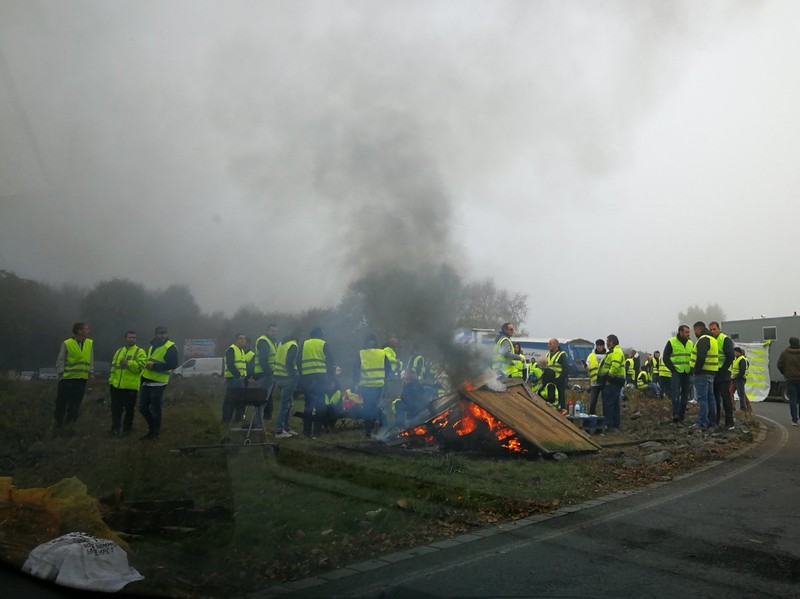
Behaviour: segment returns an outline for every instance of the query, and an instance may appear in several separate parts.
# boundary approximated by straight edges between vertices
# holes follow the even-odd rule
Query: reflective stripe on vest
[[[743,359],[744,361],[744,371],[743,380],[747,381],[749,370],[749,362],[743,355],[735,358],[730,368],[730,370],[734,378],[738,377],[740,368],[740,364]]]
[[[112,360],[109,382],[110,386],[118,389],[133,390],[138,390],[140,386],[142,370],[146,361],[146,355],[143,349],[135,345],[129,347],[125,346],[117,350]],[[122,359],[128,359],[128,366],[123,366],[119,364]]]
[[[302,375],[323,374],[327,373],[326,359],[324,352],[325,341],[318,338],[312,338],[305,341],[302,348],[301,369]]]
[[[505,336],[501,336],[496,342],[494,355],[493,359],[492,368],[495,372],[501,373],[507,378],[511,376],[512,368],[512,360],[505,356],[506,351],[502,346],[507,342],[509,347],[509,351],[513,354],[513,345],[509,337]]]
[[[548,353],[548,366],[555,372],[556,378],[560,378],[563,370],[562,366],[557,362],[560,358],[565,353],[563,350],[559,350],[554,354]]]
[[[425,366],[425,362],[424,357],[420,354],[414,354],[409,360],[408,365],[408,369],[412,370],[420,376],[421,376],[424,370]]]
[[[672,347],[671,361],[677,373],[689,373],[691,369],[690,364],[690,358],[692,354],[694,346],[693,342],[688,339],[685,345],[676,337],[670,338],[670,343]]]
[[[290,375],[286,365],[289,349],[292,347],[297,347],[297,342],[294,340],[279,344],[276,354],[276,360],[274,368],[274,373],[276,377],[287,377]]]
[[[341,400],[341,390],[337,390],[336,392],[331,395],[327,394],[325,396],[325,405],[331,405],[336,406],[340,404]]]
[[[161,346],[153,350],[153,346],[150,346],[148,351],[147,360],[159,363],[165,363],[165,356],[168,349],[176,344],[168,340]],[[168,383],[172,371],[157,372],[146,368],[143,373],[143,377],[157,382]]]
[[[372,348],[374,349],[363,349],[359,351],[360,359],[360,385],[366,387],[383,387],[385,380],[385,363],[386,355],[383,349]]]
[[[648,372],[643,369],[637,376],[637,387],[640,391],[646,389],[648,385],[651,381],[650,376]]]
[[[632,380],[635,375],[634,360],[633,358],[629,358],[624,361],[625,367],[625,372]]]
[[[724,342],[727,337],[724,333],[720,332],[716,339],[718,348],[718,370],[722,369],[726,357],[724,353]]]
[[[88,379],[90,372],[90,368],[92,353],[92,339],[84,339],[82,348],[74,338],[65,340],[66,352],[64,368],[62,379]]]
[[[234,350],[234,362],[233,366],[241,378],[245,378],[247,375],[247,360],[243,349],[239,348],[236,344],[232,344],[229,348]],[[229,369],[230,364],[225,363],[224,378],[228,379],[235,378]],[[226,361],[227,363],[227,356]]]
[[[265,335],[262,335],[257,339],[256,344],[255,366],[254,373],[257,374],[262,374],[264,371],[261,365],[261,362],[259,354],[259,341],[266,341],[269,347],[269,353],[268,362],[274,373],[276,358],[277,348],[270,338]]]
[[[706,338],[709,340],[709,349],[703,365],[702,370],[710,373],[718,371],[719,367],[719,362],[718,357],[719,353],[716,339],[712,336],[706,335],[702,335],[698,340],[698,344],[701,339]],[[695,344],[692,349],[692,353],[690,359],[690,368],[694,369],[696,364],[697,350],[697,345]]]
[[[625,360],[623,352],[617,344],[610,352],[609,351],[600,366],[599,370],[599,374],[624,379],[625,377],[625,368],[624,364]]]
[[[659,363],[658,373],[660,377],[670,378],[672,373],[671,372],[662,358]]]

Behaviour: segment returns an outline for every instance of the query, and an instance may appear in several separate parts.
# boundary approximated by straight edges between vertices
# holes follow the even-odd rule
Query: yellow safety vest
[[[385,350],[374,348],[372,349],[363,349],[359,351],[360,359],[360,385],[364,387],[382,387],[385,382],[385,361],[386,357]]]
[[[394,348],[388,346],[384,348],[384,351],[389,360],[392,372],[394,373],[398,371],[398,362],[397,355]]]
[[[686,344],[681,343],[677,336],[670,339],[672,350],[671,360],[676,372],[684,374],[689,373],[691,369],[690,364],[690,359],[693,351],[694,345],[691,340],[687,340]]]
[[[134,390],[138,390],[140,386],[142,371],[144,369],[146,361],[146,354],[143,349],[135,345],[129,347],[125,346],[117,350],[112,360],[109,381],[110,386],[117,389]],[[128,359],[127,367],[119,364],[122,359]]]
[[[587,359],[587,363],[589,368],[589,375],[590,383],[593,383],[597,381],[599,368],[601,362],[598,358],[596,353],[593,350],[589,355]],[[604,356],[606,354],[601,354]]]
[[[639,390],[645,390],[651,381],[650,375],[647,371],[643,370],[638,374],[636,383]]]
[[[634,358],[629,358],[625,360],[625,371],[628,377],[633,379],[635,375]]]
[[[274,373],[276,358],[277,348],[270,338],[265,335],[261,335],[256,341],[255,366],[254,372],[256,375],[261,374],[264,372],[262,367],[258,349],[260,340],[266,341],[269,347],[269,356],[268,361]]]
[[[492,369],[496,372],[500,373],[508,379],[511,375],[512,367],[513,365],[512,360],[504,355],[506,351],[503,345],[508,342],[509,351],[513,354],[513,345],[509,337],[505,336],[501,336],[496,342],[492,366]]]
[[[625,360],[623,353],[618,344],[611,351],[607,353],[599,368],[599,376],[608,376],[618,378],[624,382],[625,374],[625,368],[624,364]]]
[[[718,370],[722,369],[724,362],[726,357],[724,353],[724,342],[727,337],[724,333],[720,332],[717,338],[718,354]]]
[[[232,348],[234,352],[234,368],[239,374],[241,378],[246,378],[247,374],[247,359],[244,350],[240,348],[236,345],[232,344],[229,349]],[[235,378],[228,368],[229,364],[225,364],[224,377],[225,379]]]
[[[274,369],[274,373],[276,377],[287,377],[290,375],[286,365],[289,349],[292,347],[297,347],[297,340],[292,340],[287,342],[279,344],[276,354],[276,359]]]
[[[88,379],[90,373],[90,369],[92,354],[92,340],[88,338],[84,339],[82,348],[74,338],[65,340],[66,351],[64,369],[62,379]]]
[[[153,350],[152,344],[149,348],[147,356],[147,361],[151,361],[161,363],[165,363],[165,356],[168,349],[176,344],[168,340],[161,346]],[[147,379],[158,382],[168,383],[172,371],[157,372],[149,369],[145,369],[142,376]]]
[[[328,405],[338,406],[341,401],[341,390],[338,390],[331,395],[326,393],[325,398],[325,404]]]
[[[663,357],[659,362],[658,373],[660,377],[671,378],[671,372],[665,363]]]
[[[324,352],[325,341],[318,338],[310,338],[304,342],[302,350],[301,367],[301,371],[302,375],[323,374],[327,373],[326,358]]]
[[[552,354],[548,353],[548,366],[555,372],[556,378],[560,378],[563,370],[562,366],[557,362],[560,358],[565,353],[563,350],[559,350]]]
[[[716,339],[712,336],[706,335],[702,335],[698,340],[705,338],[709,339],[709,348],[702,370],[709,372],[717,372],[719,368],[719,361],[718,357],[719,353]],[[689,365],[693,371],[696,365],[697,349],[696,343],[693,347]]]
[[[738,376],[740,363],[743,359],[745,364],[744,373],[744,380],[746,381],[748,377],[749,369],[749,362],[744,355],[735,358],[730,368],[731,373],[734,377]]]

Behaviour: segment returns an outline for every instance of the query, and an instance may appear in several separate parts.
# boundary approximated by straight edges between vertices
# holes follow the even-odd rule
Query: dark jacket
[[[800,382],[800,348],[789,347],[782,352],[778,360],[777,366],[778,370],[782,373],[787,381],[796,381]]]
[[[155,362],[151,370],[155,372],[164,372],[174,370],[178,365],[178,359],[177,346],[173,345],[166,351],[163,363],[159,362]],[[165,344],[169,340],[168,338],[161,340],[155,337],[150,344],[153,351]]]
[[[734,349],[734,343],[730,337],[726,336],[722,347],[718,347],[719,355],[724,356],[724,360],[720,366],[720,368],[714,380],[721,381],[731,380],[731,375],[730,368],[735,358]]]
[[[700,336],[695,344],[696,357],[695,361],[694,374],[711,374],[716,375],[717,370],[709,371],[704,368],[706,360],[710,347],[710,340],[704,336],[707,336],[713,338],[713,336],[707,328],[702,331]]]
[[[671,359],[673,351],[672,343],[670,338],[667,342],[662,353],[662,358],[663,362],[668,369],[674,374],[675,372],[675,367]],[[679,342],[685,347],[689,340],[684,341],[676,336]]]

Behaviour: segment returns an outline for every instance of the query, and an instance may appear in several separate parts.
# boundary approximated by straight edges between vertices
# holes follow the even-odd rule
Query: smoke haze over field
[[[499,286],[530,294],[528,330],[535,336],[601,337],[614,331],[625,346],[659,348],[688,304],[720,303],[730,318],[792,314],[800,284],[786,275],[796,211],[800,39],[793,32],[800,8],[795,2],[356,2],[49,2],[13,0],[0,3],[0,267],[29,278],[89,285],[115,276],[155,287],[186,283],[205,310],[233,311],[244,303],[281,311],[334,304],[351,281],[366,273],[450,262],[468,279],[494,277]]]

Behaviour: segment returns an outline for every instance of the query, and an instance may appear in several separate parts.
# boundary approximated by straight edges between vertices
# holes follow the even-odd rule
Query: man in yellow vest
[[[266,403],[263,409],[257,409],[253,423],[255,429],[263,426],[263,418],[271,419],[273,410],[273,402],[272,393],[275,382],[274,375],[274,364],[279,343],[277,324],[271,323],[267,326],[266,334],[261,336],[256,340],[253,375],[259,387],[265,393]]]
[[[514,370],[514,364],[520,360],[520,356],[515,352],[511,338],[514,334],[515,330],[513,323],[506,322],[501,325],[501,330],[495,338],[495,345],[493,357],[492,368],[497,374],[499,378],[504,379],[511,378]]]
[[[329,346],[325,340],[324,330],[320,327],[315,327],[310,331],[309,336],[303,343],[298,352],[299,357],[298,368],[304,396],[303,429],[303,434],[309,437],[316,438],[320,435],[325,409],[325,393],[329,377],[334,376],[335,366]]]
[[[229,424],[233,418],[240,420],[243,414],[243,408],[235,405],[234,400],[235,390],[244,389],[247,376],[247,361],[244,349],[247,343],[246,334],[238,333],[234,341],[224,353],[224,371],[225,391],[222,410],[222,424]]]
[[[694,346],[690,359],[690,364],[694,377],[694,387],[699,409],[698,417],[692,428],[707,429],[715,425],[716,417],[716,408],[713,384],[719,365],[718,357],[719,353],[716,339],[702,321],[698,321],[693,326],[697,341]]]
[[[708,328],[717,342],[718,350],[719,369],[714,380],[714,390],[716,414],[716,425],[719,426],[722,411],[725,411],[725,427],[730,430],[735,429],[734,410],[731,391],[731,366],[735,358],[734,351],[734,345],[732,339],[723,333],[718,322],[711,321]]]
[[[694,345],[690,338],[690,329],[688,325],[680,324],[676,336],[668,340],[664,348],[662,363],[668,370],[670,374],[670,394],[672,405],[672,415],[674,424],[684,422],[686,411],[691,389],[692,379],[690,360]]]
[[[734,351],[735,358],[731,368],[732,383],[739,397],[740,409],[745,412],[751,412],[752,410],[750,402],[745,390],[749,369],[749,362],[746,357],[744,349],[735,346]]]
[[[140,391],[140,403],[139,412],[145,419],[148,425],[148,433],[139,439],[143,441],[158,439],[162,420],[162,406],[163,396],[167,387],[172,370],[176,368],[178,364],[177,348],[173,342],[169,340],[167,327],[159,326],[155,330],[155,336],[151,343],[147,353],[147,359],[142,376]]]
[[[283,337],[277,349],[274,367],[275,382],[280,391],[281,402],[278,417],[275,424],[275,438],[290,438],[298,434],[290,428],[291,407],[299,376],[297,369],[298,345],[297,341],[298,333],[293,332]]]
[[[568,374],[568,358],[566,354],[560,347],[559,341],[552,337],[548,342],[549,351],[547,355],[548,366],[553,370],[556,376],[556,386],[558,390],[558,394],[559,410],[566,410],[566,394]]]
[[[88,323],[84,322],[75,322],[72,328],[73,337],[66,340],[62,343],[56,362],[56,367],[59,377],[54,418],[56,428],[75,422],[78,416],[80,407],[86,388],[88,379],[93,375],[94,366],[93,355],[93,342],[88,337],[90,330]]]
[[[137,336],[135,331],[130,330],[125,332],[125,345],[117,350],[112,359],[109,380],[109,387],[111,402],[111,436],[117,436],[123,434],[127,435],[131,431],[138,391],[141,383],[141,375],[146,363],[146,352],[136,344]]]
[[[359,353],[353,373],[354,386],[363,399],[364,426],[366,438],[371,437],[376,424],[381,422],[379,404],[387,377],[391,375],[391,367],[388,357],[383,349],[378,349],[376,336],[371,333],[366,335],[363,348]]]
[[[602,339],[595,340],[595,349],[587,358],[588,371],[590,382],[590,397],[589,414],[595,416],[598,399],[601,393],[602,387],[598,379],[599,367],[606,355],[605,341]]]
[[[620,428],[621,424],[620,402],[622,390],[625,384],[626,371],[624,363],[625,357],[619,345],[618,336],[611,334],[606,337],[606,343],[608,350],[606,355],[599,367],[598,376],[602,389],[602,402],[605,425],[609,428]]]

